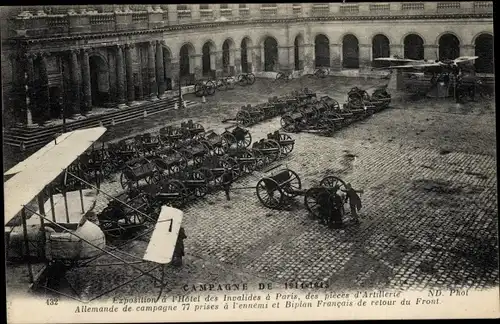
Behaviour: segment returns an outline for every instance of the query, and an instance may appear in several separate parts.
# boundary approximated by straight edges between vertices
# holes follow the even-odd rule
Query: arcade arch
[[[316,68],[325,67],[330,67],[330,45],[329,40],[326,36],[322,34],[318,34],[315,38],[315,66]]]
[[[359,42],[356,36],[348,34],[343,37],[342,47],[343,61],[343,68],[352,68],[356,69],[359,68]]]
[[[210,75],[211,72],[215,70],[215,54],[216,48],[212,41],[208,41],[206,42],[205,42],[202,48],[202,74],[205,76]]]
[[[475,56],[479,56],[478,57],[475,62],[475,66],[476,72],[481,73],[494,73],[494,39],[492,34],[484,33],[475,38]]]
[[[422,38],[418,35],[416,34],[408,34],[404,39],[404,57],[407,58],[417,60],[423,60],[424,58],[424,42]]]
[[[243,38],[240,45],[241,63],[241,68],[243,73],[247,73],[252,72],[252,58],[251,51],[252,43],[250,39],[251,38],[246,37],[244,38]]]
[[[452,60],[460,56],[460,42],[458,38],[452,34],[448,33],[443,35],[439,38],[439,55],[438,60]]]
[[[107,62],[99,55],[90,55],[89,58],[90,74],[91,94],[92,106],[103,107],[109,100],[109,72]]]
[[[264,71],[276,71],[278,67],[278,43],[276,39],[273,37],[269,36],[265,38],[264,43]]]
[[[294,70],[302,70],[303,68],[304,49],[303,44],[304,46],[304,41],[303,36],[300,34],[295,37],[294,44]]]

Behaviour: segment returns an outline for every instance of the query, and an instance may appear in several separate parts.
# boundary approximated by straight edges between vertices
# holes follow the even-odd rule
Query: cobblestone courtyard
[[[187,232],[185,265],[182,269],[169,269],[169,289],[181,294],[184,284],[206,283],[269,282],[327,282],[332,290],[366,288],[420,289],[438,286],[483,288],[498,282],[496,138],[494,102],[476,102],[458,106],[450,99],[424,99],[417,102],[394,101],[391,108],[337,132],[330,138],[306,133],[292,134],[297,143],[292,154],[280,163],[300,174],[303,188],[309,188],[326,175],[335,175],[351,183],[355,189],[362,189],[361,225],[352,224],[348,215],[343,229],[331,230],[309,218],[301,197],[288,211],[274,211],[264,208],[259,202],[254,190],[234,190],[228,203],[221,192],[210,195],[185,209],[183,225]],[[243,104],[263,102],[271,95],[279,95],[305,86],[344,102],[347,91],[353,86],[367,87],[383,84],[385,80],[333,79],[319,80],[295,80],[278,89],[272,80],[258,80],[254,86],[218,93],[195,111],[178,113],[177,118],[192,118],[207,128],[220,132],[225,125],[220,121],[230,116]],[[79,270],[78,276],[92,282],[94,288],[121,282],[137,273],[119,266],[95,269]],[[155,130],[164,126],[173,116],[154,116],[110,131],[106,139],[119,139],[148,129]],[[152,280],[146,277],[113,293],[119,295],[135,292],[156,294]],[[279,118],[250,127],[253,139],[257,140],[280,127]],[[235,187],[254,186],[264,173],[257,172],[235,183]],[[103,189],[111,192],[119,192],[119,182],[106,183]],[[144,250],[146,242],[136,241],[129,251]],[[188,100],[200,100],[187,95]]]

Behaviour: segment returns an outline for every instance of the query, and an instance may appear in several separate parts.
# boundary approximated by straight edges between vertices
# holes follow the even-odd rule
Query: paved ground
[[[362,224],[354,225],[347,214],[345,229],[331,230],[310,219],[300,197],[290,211],[271,211],[261,206],[253,189],[235,191],[230,202],[226,202],[222,193],[213,194],[185,209],[184,227],[187,233],[185,266],[181,269],[169,269],[169,288],[180,294],[183,284],[223,282],[260,282],[321,281],[328,282],[332,290],[339,288],[381,288],[412,289],[438,286],[483,288],[498,282],[497,206],[496,149],[494,104],[490,102],[471,103],[458,106],[450,100],[424,100],[416,102],[396,101],[392,108],[338,132],[331,138],[304,133],[292,135],[297,142],[293,153],[281,162],[299,173],[303,187],[309,188],[325,175],[334,174],[351,183],[355,189],[363,189]],[[217,94],[198,110],[175,115],[157,116],[110,130],[107,139],[116,140],[148,129],[154,131],[170,122],[180,123],[180,118],[191,118],[219,132],[225,126],[219,121],[235,113],[236,108],[244,104],[266,101],[271,94],[278,95],[306,86],[305,80],[296,80],[278,88],[272,81],[258,80],[255,85]],[[137,273],[120,266],[75,271],[73,275],[84,279],[82,283],[88,291],[100,291],[111,283],[123,282]],[[347,91],[355,85],[365,88],[384,83],[382,80],[331,79],[309,80],[307,86],[343,102]],[[154,295],[158,290],[147,277],[112,293],[118,295],[134,292]],[[270,132],[279,128],[279,118],[249,128],[255,141]],[[257,172],[234,185],[238,187],[255,185],[262,174]],[[128,248],[128,253],[143,251],[147,243],[139,241]],[[111,192],[119,192],[118,181],[103,185]]]

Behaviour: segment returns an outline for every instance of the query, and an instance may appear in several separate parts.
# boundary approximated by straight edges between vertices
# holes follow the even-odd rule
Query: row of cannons
[[[278,131],[267,134],[266,138],[252,142],[252,136],[248,130],[239,126],[228,127],[220,135],[212,130],[206,131],[202,125],[190,121],[179,126],[164,127],[157,135],[144,134],[87,152],[80,160],[79,166],[83,173],[82,177],[88,180],[119,173],[120,185],[125,189],[121,200],[133,207],[132,209],[112,201],[97,217],[99,225],[109,238],[119,238],[145,225],[147,220],[140,213],[150,215],[154,220],[159,212],[160,206],[165,204],[180,208],[193,201],[223,188],[228,183],[250,174],[256,170],[263,169],[291,153],[296,142],[288,135]]]
[[[281,123],[282,129],[286,132],[300,132],[304,131],[317,132],[326,135],[331,135],[338,129],[346,126],[356,121],[361,120],[388,107],[392,98],[385,87],[375,89],[370,96],[368,91],[360,89],[356,87],[351,89],[348,94],[348,101],[341,107],[336,100],[328,96],[317,97],[317,94],[306,88],[300,91],[294,91],[290,94],[285,96],[269,98],[267,103],[260,104],[253,106],[249,105],[241,107],[237,113],[235,119],[238,124],[247,127],[281,115]]]
[[[199,80],[194,84],[195,95],[199,97],[210,96],[214,94],[216,90],[221,91],[230,90],[235,88],[235,85],[244,86],[251,85],[255,83],[255,75],[252,73],[244,73],[236,76],[231,76],[219,78],[210,78],[206,80]]]

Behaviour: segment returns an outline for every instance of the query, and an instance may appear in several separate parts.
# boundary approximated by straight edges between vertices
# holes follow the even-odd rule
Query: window
[[[416,2],[412,3],[403,3],[402,6],[402,10],[423,10],[424,8],[424,3],[420,2]]]
[[[227,4],[220,4],[220,9],[229,9],[229,5]]]

